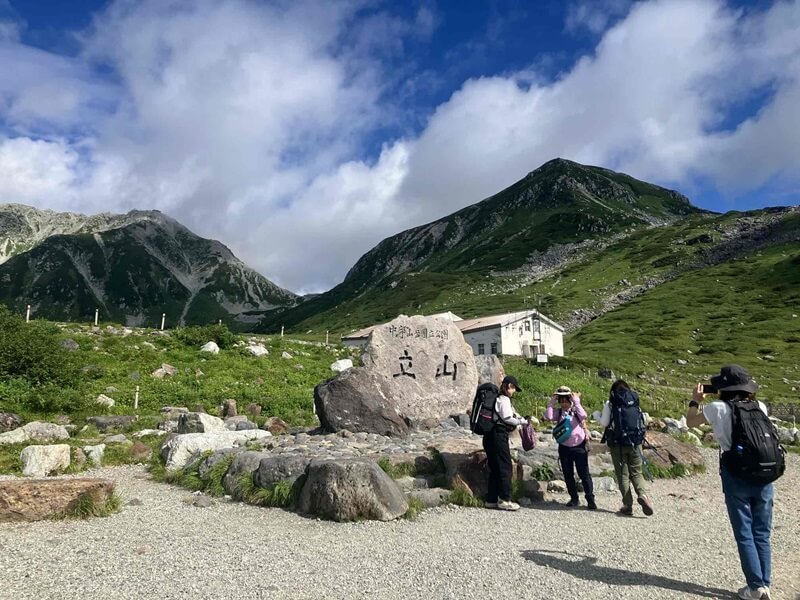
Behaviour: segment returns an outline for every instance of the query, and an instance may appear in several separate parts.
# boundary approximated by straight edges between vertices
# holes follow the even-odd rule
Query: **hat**
[[[555,395],[560,396],[570,396],[572,395],[572,391],[569,387],[565,386],[561,386],[556,390]]]
[[[747,370],[738,365],[728,365],[722,367],[719,375],[712,376],[710,380],[713,386],[719,391],[741,391],[751,393],[755,393],[758,388],[757,383],[751,380]]]
[[[514,385],[517,391],[522,391],[522,389],[519,384],[516,378],[513,376],[507,375],[509,376],[505,376],[503,380],[501,385],[508,385],[506,384]]]

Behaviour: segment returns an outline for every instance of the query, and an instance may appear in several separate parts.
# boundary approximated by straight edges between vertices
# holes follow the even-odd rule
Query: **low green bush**
[[[215,324],[217,325],[196,326],[192,326],[175,329],[172,333],[174,337],[182,342],[188,347],[198,348],[210,341],[214,342],[222,349],[227,348],[231,348],[238,338],[237,335],[230,331],[225,324]]]

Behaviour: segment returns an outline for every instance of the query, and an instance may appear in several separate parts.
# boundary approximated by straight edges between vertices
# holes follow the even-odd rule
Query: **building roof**
[[[486,316],[473,319],[463,320],[456,323],[456,326],[463,332],[468,332],[508,325],[523,320],[532,316],[537,316],[541,320],[560,331],[564,331],[563,327],[543,315],[539,314],[536,310],[520,311]]]

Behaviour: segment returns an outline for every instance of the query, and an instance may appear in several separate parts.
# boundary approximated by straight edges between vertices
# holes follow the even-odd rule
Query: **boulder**
[[[70,352],[78,350],[80,347],[78,343],[71,339],[66,339],[61,342],[61,347]]]
[[[410,424],[428,423],[437,424],[452,414],[465,413],[470,409],[478,381],[478,373],[471,346],[465,342],[461,332],[452,321],[439,317],[401,316],[388,323],[374,328],[362,356],[363,366],[384,381],[382,388],[398,414]]]
[[[600,368],[597,372],[597,376],[604,379],[613,380],[615,379],[615,375],[613,371],[609,368]]]
[[[132,459],[138,462],[141,462],[149,460],[152,454],[152,448],[146,444],[142,443],[143,442],[137,440],[133,444],[130,449],[130,454]]]
[[[164,363],[160,367],[151,373],[152,378],[161,379],[168,376],[170,377],[177,374],[178,370],[177,368],[168,364]]]
[[[133,434],[134,437],[140,438],[152,435],[160,437],[167,434],[167,432],[163,430],[153,429],[143,429]],[[176,425],[177,428],[177,422]]]
[[[262,407],[258,404],[252,403],[247,406],[246,412],[253,417],[256,417],[260,415],[262,411]]]
[[[192,457],[189,462],[200,461],[198,467],[198,475],[203,481],[207,481],[210,479],[212,469],[221,461],[225,459],[230,455],[234,455],[244,450],[237,448],[224,448],[214,452],[210,455],[203,458],[201,454],[197,454]]]
[[[104,394],[99,394],[95,400],[95,404],[109,408],[113,407],[115,404],[115,400],[109,397]]]
[[[203,413],[192,412],[194,413],[184,413],[179,415],[177,432],[180,434],[199,433],[208,433],[223,432],[228,430],[223,420],[219,418]]]
[[[293,358],[293,356],[289,353],[285,351],[283,351],[281,355],[281,358],[286,359],[288,360]]]
[[[28,436],[31,441],[43,442],[47,442],[65,439],[69,439],[69,434],[64,426],[58,425],[51,423],[34,421],[23,426],[22,428]]]
[[[225,430],[224,432],[212,433],[199,433],[179,434],[165,441],[161,449],[161,454],[165,461],[167,470],[182,469],[193,454],[246,445],[248,441],[260,439],[272,436],[269,432],[260,430],[230,431]]]
[[[681,464],[688,467],[704,467],[704,460],[698,448],[680,441],[672,436],[661,432],[649,431],[646,437],[646,443],[643,452],[648,462],[659,467],[668,468],[676,464]]]
[[[419,500],[426,509],[437,507],[445,503],[451,491],[443,488],[431,488],[429,489],[419,489],[413,490],[407,494],[407,497]]]
[[[102,505],[112,497],[114,490],[114,482],[103,479],[67,479],[20,481],[0,481],[0,522],[33,521],[59,517],[75,508],[80,498],[88,495],[96,505]]]
[[[284,482],[294,486],[300,477],[305,475],[309,464],[311,460],[309,457],[293,455],[279,455],[275,456],[269,456],[262,459],[254,476],[254,482],[258,487],[270,489],[279,483]]]
[[[478,385],[486,383],[493,383],[499,387],[505,375],[505,371],[503,366],[499,359],[496,355],[491,354],[489,355],[477,355],[474,357],[476,366],[478,373]]]
[[[181,407],[165,406],[160,408],[160,412],[165,420],[173,420],[177,421],[180,415],[190,412],[187,407]]]
[[[123,415],[106,415],[104,416],[94,416],[87,418],[87,422],[93,425],[102,433],[103,433],[113,430],[124,429],[132,425],[137,420],[137,416]]]
[[[237,408],[237,404],[236,400],[232,399],[223,400],[221,415],[223,418],[230,417],[235,417],[238,415]]]
[[[41,478],[60,471],[70,466],[71,451],[70,446],[66,444],[58,444],[56,445],[39,445],[29,446],[23,449],[20,456],[23,466],[23,476]]]
[[[21,427],[23,423],[22,419],[18,414],[7,412],[0,412],[0,433],[7,432]]]
[[[236,454],[232,462],[222,480],[225,491],[235,499],[241,499],[241,492],[239,486],[239,479],[244,475],[250,476],[252,482],[253,473],[257,470],[262,459],[271,456],[267,453],[251,451],[243,451]]]
[[[258,429],[258,425],[255,423],[245,419],[236,423],[234,429],[236,431],[249,430]]]
[[[355,432],[363,432],[394,436],[405,436],[408,432],[408,426],[401,417],[392,401],[386,379],[373,370],[362,367],[353,367],[316,386],[314,392],[315,409],[322,427],[328,431],[335,432],[345,429]]]
[[[4,433],[0,433],[0,445],[9,444],[16,444],[28,442],[30,439],[26,431],[21,427]]]
[[[88,445],[83,447],[83,450],[88,459],[96,466],[102,466],[103,457],[106,446],[105,444],[100,444],[96,445]]]
[[[480,438],[463,438],[445,439],[438,441],[432,446],[438,453],[444,465],[446,487],[451,488],[462,485],[469,489],[476,498],[483,499],[487,495],[488,472],[488,465],[486,456]],[[514,479],[518,477],[516,468],[514,470]]]
[[[251,345],[247,346],[246,350],[252,355],[256,357],[265,356],[269,354],[268,349],[261,344],[257,344],[255,345]]]
[[[307,477],[299,496],[297,506],[299,512],[337,521],[352,521],[366,519],[388,521],[402,516],[408,509],[408,504],[404,495],[392,479],[372,460],[361,458],[333,461],[315,460],[309,463]]]
[[[213,341],[209,341],[200,348],[200,352],[211,353],[209,354],[215,355],[219,354],[220,349],[218,345]]]
[[[274,416],[267,419],[263,426],[263,429],[270,432],[274,435],[279,435],[287,433],[289,430],[289,426],[284,421],[277,417]]]
[[[107,436],[104,441],[110,444],[110,443],[127,445],[131,445],[134,443],[127,439],[127,437],[123,434],[117,434],[115,435]]]
[[[351,359],[339,359],[330,365],[331,370],[337,372],[341,372],[353,367],[353,363]]]

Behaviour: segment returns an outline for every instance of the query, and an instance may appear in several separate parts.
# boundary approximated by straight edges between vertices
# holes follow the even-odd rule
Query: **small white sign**
[[[538,363],[542,363],[543,364],[548,363],[548,355],[546,354],[537,354],[536,358],[536,362]]]

